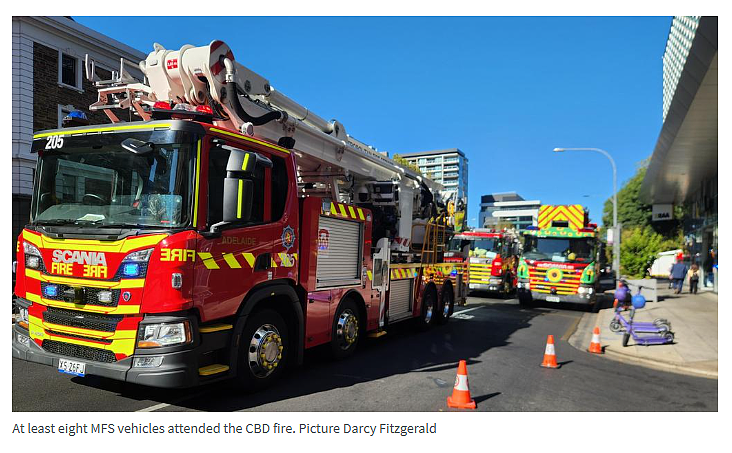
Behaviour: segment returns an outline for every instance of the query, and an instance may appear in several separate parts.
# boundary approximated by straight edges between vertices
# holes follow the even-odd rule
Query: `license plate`
[[[547,296],[546,299],[546,301],[551,302],[560,302],[560,298],[555,296]]]
[[[73,375],[83,377],[85,374],[85,363],[72,361],[65,359],[59,359],[58,368],[59,372]]]

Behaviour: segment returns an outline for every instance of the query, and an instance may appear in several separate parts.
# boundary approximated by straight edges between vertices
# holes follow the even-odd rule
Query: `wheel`
[[[672,343],[674,340],[674,334],[671,332],[666,332],[663,336],[667,343]]]
[[[443,324],[447,323],[448,319],[452,315],[454,308],[454,294],[451,288],[446,288],[443,292],[442,299],[442,303],[439,312],[436,317],[435,322],[438,324]]]
[[[630,335],[629,333],[625,333],[623,336],[622,343],[623,347],[627,347],[629,341]]]
[[[519,305],[525,308],[530,308],[534,305],[533,302],[532,297],[530,294],[526,294],[526,293],[522,291],[520,292],[519,293]]]
[[[665,329],[670,331],[671,329],[671,324],[668,320],[661,318],[657,318],[657,319],[653,321],[654,325],[660,328],[665,328]]]
[[[356,304],[353,300],[346,300],[341,303],[335,318],[332,329],[331,348],[333,356],[337,359],[342,359],[351,356],[355,351],[358,343],[360,330],[359,310]]]
[[[601,299],[597,297],[596,296],[594,302],[591,303],[590,311],[593,313],[598,313],[601,308],[602,302],[601,304]]]
[[[251,314],[242,332],[238,361],[238,381],[245,390],[249,391],[260,390],[272,384],[282,373],[289,355],[289,334],[287,326],[283,319],[276,311],[267,309]]]
[[[511,289],[510,283],[508,278],[506,278],[504,282],[502,291],[501,295],[502,299],[507,299],[510,297]]]
[[[437,294],[435,288],[429,287],[423,297],[421,312],[421,316],[419,318],[419,325],[420,329],[425,330],[432,326],[436,320],[435,311],[437,307]]]
[[[621,330],[622,326],[617,320],[612,320],[609,327],[612,332],[617,332]]]

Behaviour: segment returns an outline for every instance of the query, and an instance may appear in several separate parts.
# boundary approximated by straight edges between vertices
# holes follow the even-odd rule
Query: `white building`
[[[451,149],[439,150],[400,154],[399,156],[416,165],[420,170],[423,175],[445,186],[445,192],[449,195],[456,195],[458,199],[463,199],[467,207],[468,181],[468,160],[463,152],[455,147]]]

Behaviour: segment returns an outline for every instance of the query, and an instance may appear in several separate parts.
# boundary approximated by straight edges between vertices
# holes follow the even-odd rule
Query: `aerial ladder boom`
[[[424,190],[436,194],[443,186],[409,169],[399,165],[373,148],[347,135],[344,125],[335,120],[327,121],[271,86],[268,80],[234,60],[233,51],[223,41],[213,41],[207,46],[195,47],[187,44],[178,50],[169,50],[156,43],[153,50],[139,66],[146,79],[142,83],[132,80],[122,63],[117,79],[103,81],[95,80],[99,89],[99,100],[89,108],[104,111],[114,123],[119,121],[111,109],[124,108],[132,110],[145,121],[151,119],[155,103],[161,101],[194,106],[207,105],[213,110],[213,125],[239,131],[243,134],[265,138],[293,150],[298,157],[298,176],[300,184],[328,182],[328,188],[322,189],[328,197],[341,202],[356,202],[356,189],[379,192],[373,185],[394,184],[399,189],[399,201],[394,203],[399,209],[398,237],[412,239],[413,213]],[[87,78],[96,79],[93,64],[87,61]]]

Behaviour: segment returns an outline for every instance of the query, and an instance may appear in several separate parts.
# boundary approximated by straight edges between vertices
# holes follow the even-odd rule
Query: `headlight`
[[[151,248],[142,250],[130,253],[124,258],[123,262],[147,262],[152,253],[155,248]]]
[[[25,259],[25,267],[32,269],[40,269],[42,260],[41,254],[38,248],[32,244],[27,242],[23,242],[24,251]]]
[[[150,348],[172,346],[191,342],[190,326],[188,321],[184,321],[177,323],[166,323],[141,325],[139,330],[137,346],[140,348]]]

